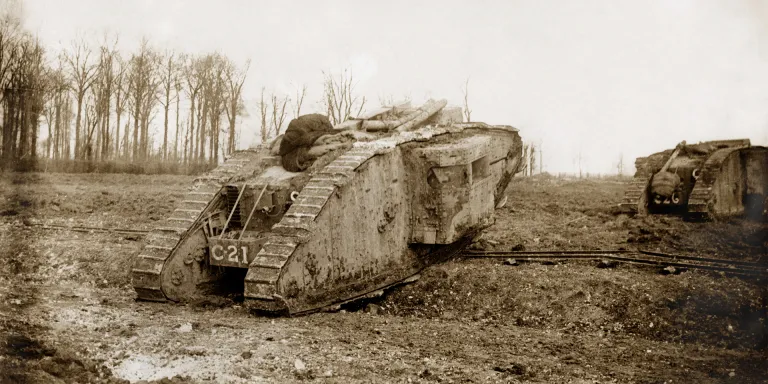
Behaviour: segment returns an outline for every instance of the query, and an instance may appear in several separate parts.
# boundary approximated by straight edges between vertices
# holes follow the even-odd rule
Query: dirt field
[[[45,230],[28,224],[43,223],[149,229],[154,221],[167,217],[192,178],[181,176],[0,174],[0,383],[140,382],[221,383],[322,381],[339,383],[362,382],[700,383],[768,383],[767,282],[745,280],[697,270],[663,276],[658,269],[623,265],[600,270],[593,262],[503,264],[502,260],[457,259],[428,269],[416,283],[391,291],[380,300],[333,313],[322,313],[296,318],[267,318],[251,315],[238,304],[242,298],[228,297],[187,305],[136,302],[128,274],[132,259],[142,247],[141,236]],[[497,221],[475,245],[487,249],[506,250],[585,249],[643,249],[763,262],[768,266],[768,224],[740,221],[693,223],[674,217],[633,218],[617,212],[625,182],[535,178],[514,180],[509,188],[509,205],[497,211]]]

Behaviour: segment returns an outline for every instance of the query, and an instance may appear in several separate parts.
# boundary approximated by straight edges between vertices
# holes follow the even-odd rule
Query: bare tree
[[[4,14],[0,18],[0,63],[3,72],[0,78],[2,89],[2,100],[3,121],[0,150],[3,160],[0,164],[1,168],[13,168],[22,160],[34,160],[37,155],[37,141],[40,117],[44,110],[45,97],[48,93],[49,83],[47,73],[47,69],[44,65],[44,51],[39,42],[28,34],[24,33],[15,19],[10,19]]]
[[[154,104],[156,91],[159,84],[157,73],[157,56],[151,49],[147,40],[143,38],[138,53],[133,54],[130,60],[130,71],[128,77],[131,91],[128,96],[132,111],[133,125],[132,156],[133,160],[144,160],[148,155],[150,146],[149,145],[148,129],[151,111]]]
[[[96,132],[97,140],[96,144],[97,148],[96,155],[96,159],[109,159],[112,140],[109,122],[111,102],[112,96],[115,91],[115,71],[118,40],[116,36],[110,46],[107,41],[108,38],[105,36],[104,42],[100,48],[100,53],[98,74],[93,86],[98,90],[95,92],[96,100],[95,105],[97,109],[97,119],[99,128]]]
[[[106,37],[100,47],[92,49],[84,38],[75,39],[69,48],[60,54],[58,64],[46,62],[45,52],[39,42],[23,29],[20,18],[14,13],[4,12],[11,7],[21,9],[21,1],[7,0],[0,4],[0,134],[0,167],[22,164],[19,160],[36,158],[38,152],[54,160],[74,158],[101,161],[123,157],[137,162],[157,157],[165,161],[191,160],[217,162],[220,153],[231,153],[237,146],[239,117],[247,114],[242,97],[249,61],[242,70],[235,67],[225,56],[215,53],[188,60],[186,56],[170,53],[160,56],[143,38],[138,50],[123,60],[116,49],[117,37],[112,41]],[[267,135],[279,132],[284,124],[288,98],[272,97],[264,101],[263,123]],[[169,137],[171,107],[176,102],[175,136]],[[190,105],[189,118],[180,115],[184,90]],[[39,140],[40,123],[46,124],[48,131],[46,140]],[[306,90],[305,86],[298,95],[296,109],[299,114]],[[163,106],[162,128],[155,118],[160,111],[158,104]],[[227,116],[227,128],[222,125],[225,112]],[[74,152],[70,147],[70,138],[74,139]],[[271,115],[266,108],[271,100]]]
[[[64,52],[64,61],[69,65],[72,90],[74,92],[76,100],[75,135],[75,158],[82,158],[81,143],[82,117],[83,103],[86,93],[91,87],[98,73],[98,66],[90,61],[91,50],[81,38],[72,43],[71,51]]]
[[[471,114],[472,110],[469,108],[468,97],[468,92],[469,76],[465,81],[464,87],[462,88],[464,105],[464,115],[467,122],[471,122]]]
[[[269,127],[267,121],[268,105],[265,101],[265,89],[266,88],[262,87],[261,92],[261,96],[259,105],[260,111],[260,118],[261,116],[260,125],[260,132],[261,144],[266,143],[269,136]]]
[[[582,177],[583,165],[583,161],[582,150],[580,149],[576,158],[576,160],[575,162],[577,166],[579,178],[581,179]]]
[[[195,148],[195,131],[196,103],[198,99],[198,95],[202,87],[202,80],[199,74],[201,65],[198,58],[185,59],[185,65],[183,66],[184,78],[186,82],[186,88],[185,90],[190,101],[190,106],[189,127],[186,132],[188,137],[184,140],[188,143],[185,145],[186,150],[185,157],[187,164],[194,158]],[[200,120],[198,117],[198,125]],[[200,109],[203,109],[201,104]]]
[[[332,124],[336,125],[345,121],[356,111],[356,116],[361,113],[365,105],[366,100],[364,96],[362,98],[355,94],[355,89],[356,85],[351,70],[345,69],[335,77],[331,72],[323,72],[324,80],[324,91],[323,104],[325,109]]]
[[[238,71],[233,64],[227,63],[224,73],[226,77],[227,93],[228,105],[225,109],[229,124],[227,148],[228,155],[236,150],[236,116],[243,114],[244,106],[242,99],[242,89],[250,64],[249,59],[242,70]]]
[[[21,20],[17,13],[15,8],[20,7],[20,2],[9,1],[3,4],[3,9],[0,9],[0,85],[4,91],[8,87],[11,75],[10,70],[15,64],[16,56],[16,48],[24,34],[21,25]],[[0,100],[2,102],[5,92],[0,93]]]
[[[543,172],[543,140],[540,140],[539,143],[538,149],[539,159],[538,163],[539,167],[539,174],[542,174]]]
[[[161,93],[157,97],[160,104],[162,105],[164,114],[163,131],[162,157],[163,161],[168,159],[168,136],[169,112],[171,101],[171,94],[174,87],[174,80],[176,76],[177,67],[175,59],[175,55],[173,51],[166,51],[163,57],[163,64],[162,69],[159,74],[159,80],[161,89]]]
[[[208,132],[209,145],[209,163],[213,165],[217,164],[219,151],[220,125],[226,106],[225,100],[226,94],[226,90],[224,78],[224,72],[227,65],[227,59],[217,53],[206,56],[206,71],[203,89],[203,94],[205,98],[205,104],[210,122],[210,128]]]
[[[49,150],[47,150],[47,156],[53,159],[59,159],[63,151],[61,147],[63,140],[63,133],[61,121],[62,115],[62,109],[68,87],[67,87],[65,75],[61,67],[61,62],[59,62],[59,67],[52,71],[49,76],[51,84],[51,89],[49,95],[47,118],[49,137]]]
[[[45,143],[45,158],[52,158],[52,149],[54,141],[55,130],[56,104],[55,102],[56,88],[55,84],[56,80],[56,72],[49,73],[49,79],[51,86],[45,96],[45,101],[43,113],[48,131],[48,137]]]
[[[193,155],[197,162],[203,162],[205,158],[206,148],[205,138],[209,134],[206,130],[209,120],[209,113],[211,110],[211,73],[213,70],[214,62],[211,55],[207,55],[195,61],[195,75],[201,87],[201,91],[198,95],[197,136],[193,141],[195,148]]]
[[[307,84],[302,84],[301,88],[296,87],[296,99],[292,104],[293,108],[292,110],[294,119],[299,117],[301,114],[301,109],[307,90]]]
[[[174,144],[174,160],[178,162],[179,160],[179,144],[180,130],[183,125],[180,122],[180,102],[183,86],[182,86],[180,70],[176,72],[174,78],[175,100],[176,104],[175,119],[176,124]]]
[[[127,143],[128,135],[128,127],[124,131],[123,148],[124,150],[121,156],[120,136],[121,120],[128,98],[131,93],[131,83],[127,77],[127,70],[128,64],[126,64],[117,52],[115,58],[117,66],[114,85],[115,101],[116,126],[115,139],[115,158],[122,157],[120,156],[128,157],[128,147]]]
[[[98,109],[96,105],[88,105],[86,102],[85,107],[86,112],[84,125],[85,129],[83,133],[84,138],[83,153],[83,158],[89,161],[93,161],[93,154],[92,139],[97,126],[99,123]],[[95,95],[91,100],[95,103],[96,101]]]
[[[286,111],[286,107],[288,102],[288,97],[286,96],[281,99],[276,95],[272,94],[271,98],[272,102],[272,110],[270,124],[272,128],[271,132],[274,137],[280,134],[283,125],[285,120]]]
[[[617,164],[617,168],[618,174],[619,176],[623,176],[624,172],[624,156],[622,152],[621,154],[620,152],[619,157]]]

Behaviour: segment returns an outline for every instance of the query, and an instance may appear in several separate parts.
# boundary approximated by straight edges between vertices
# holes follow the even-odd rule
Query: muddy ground
[[[0,383],[141,382],[353,382],[711,383],[768,383],[766,319],[767,283],[694,270],[663,276],[658,269],[623,265],[601,269],[590,261],[547,264],[521,261],[517,266],[504,265],[503,260],[456,259],[426,270],[418,282],[396,289],[374,302],[333,313],[321,313],[295,318],[261,318],[248,313],[234,296],[187,305],[136,302],[127,271],[142,245],[141,236],[45,230],[31,224],[47,223],[145,229],[169,214],[192,178],[181,176],[7,174],[0,176]],[[768,225],[738,220],[709,223],[686,222],[676,217],[639,218],[621,214],[616,208],[627,180],[564,180],[540,177],[516,180],[509,186],[509,205],[497,211],[497,223],[487,230],[475,247],[500,250],[591,249],[643,249],[762,262],[768,266]]]

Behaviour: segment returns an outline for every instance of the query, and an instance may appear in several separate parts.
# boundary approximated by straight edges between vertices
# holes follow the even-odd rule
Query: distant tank
[[[349,130],[338,136],[332,150],[316,151],[333,140],[311,147],[317,156],[303,172],[288,172],[276,154],[280,143],[237,152],[219,167],[196,179],[171,216],[151,231],[131,270],[132,282],[139,299],[155,301],[191,301],[225,286],[243,293],[246,306],[254,310],[282,314],[307,313],[380,293],[383,289],[405,282],[426,267],[458,253],[482,229],[492,224],[495,206],[505,203],[504,190],[521,165],[522,146],[518,131],[514,127],[462,122],[461,108],[445,108],[446,101],[430,101],[418,109],[406,104],[383,108],[361,117],[352,119],[335,128]]]
[[[620,206],[626,211],[644,214],[664,213],[679,214],[701,218],[711,218],[746,215],[752,218],[765,218],[768,207],[768,148],[751,145],[748,139],[709,141],[690,145],[683,141],[673,149],[638,158],[635,163],[636,171],[633,182],[626,191]]]

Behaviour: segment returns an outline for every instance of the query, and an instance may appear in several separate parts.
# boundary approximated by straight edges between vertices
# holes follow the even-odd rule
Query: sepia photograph
[[[382,383],[481,383],[768,384],[768,0],[430,0],[416,1],[320,0],[0,0],[0,384]]]

